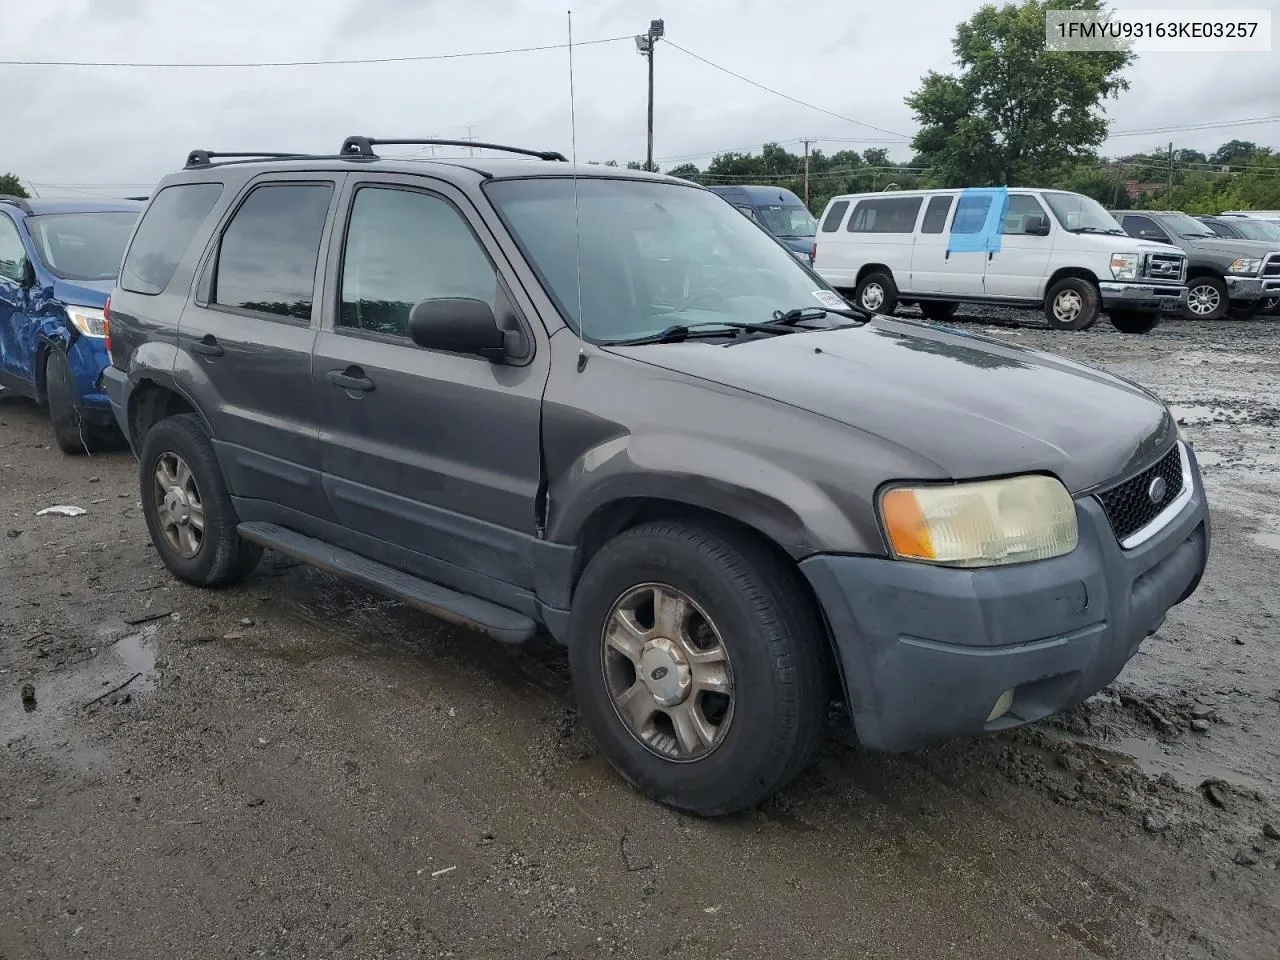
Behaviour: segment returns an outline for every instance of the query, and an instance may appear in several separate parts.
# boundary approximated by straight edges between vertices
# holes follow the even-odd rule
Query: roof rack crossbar
[[[33,209],[25,198],[19,197],[15,195],[0,195],[0,202],[9,203],[18,207],[25,215],[33,215]]]
[[[260,151],[238,152],[218,152],[198,149],[190,151],[184,167],[198,167],[211,166],[214,158],[261,159],[283,159],[310,158],[315,155],[295,152],[274,152]]]
[[[492,150],[528,156],[548,161],[568,162],[566,157],[558,151],[541,151],[480,141],[427,138],[405,139],[378,139],[361,136],[350,136],[344,141],[340,152],[344,155],[371,158],[378,156],[372,148],[377,145],[406,145],[449,146]]]

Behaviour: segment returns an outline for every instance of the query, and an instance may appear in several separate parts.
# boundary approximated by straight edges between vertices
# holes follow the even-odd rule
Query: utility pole
[[[803,140],[804,146],[804,202],[806,207],[808,207],[810,198],[809,185],[809,150],[810,140]]]
[[[473,142],[475,138],[474,139],[473,131],[474,125],[467,125],[466,129],[468,130],[467,140]],[[469,155],[474,158],[474,146],[469,148]]]
[[[654,172],[653,155],[654,95],[654,52],[656,43],[664,34],[664,23],[661,19],[652,21],[646,34],[636,35],[635,40],[638,53],[646,58],[648,62],[647,147],[645,169]]]
[[[1168,196],[1171,197],[1173,188],[1173,142],[1170,140],[1168,147]]]

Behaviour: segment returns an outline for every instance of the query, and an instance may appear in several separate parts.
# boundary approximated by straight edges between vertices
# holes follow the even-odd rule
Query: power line
[[[751,79],[703,57],[685,48],[666,38],[667,45],[713,68],[760,89],[794,103],[850,123],[865,127],[903,140],[912,139],[906,135],[887,130],[823,108],[799,99]]]
[[[1120,131],[1108,134],[1108,138],[1151,135],[1167,133],[1188,132],[1205,129],[1214,129],[1276,122],[1280,122],[1280,116],[1251,118],[1223,121],[1213,121],[1195,124],[1176,126],[1170,126],[1136,130]]]
[[[0,65],[27,66],[48,66],[179,69],[296,67],[395,63],[447,60],[539,52],[566,49],[566,42],[543,45],[495,50],[475,51],[441,54],[388,57],[286,61],[194,63],[159,62],[60,61],[0,59]],[[574,42],[575,47],[612,43],[632,39],[630,35]]]

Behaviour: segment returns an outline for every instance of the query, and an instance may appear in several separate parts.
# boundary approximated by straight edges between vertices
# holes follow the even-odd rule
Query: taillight
[[[109,360],[113,365],[111,334],[110,331],[110,298],[109,296],[103,308],[104,322],[104,343],[108,356]]]
[[[811,264],[816,263],[816,258],[817,244],[815,239],[812,245],[810,255],[810,260]]]

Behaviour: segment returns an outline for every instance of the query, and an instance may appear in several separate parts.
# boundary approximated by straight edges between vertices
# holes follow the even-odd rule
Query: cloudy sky
[[[568,58],[560,49],[510,55],[371,64],[220,69],[157,69],[0,64],[0,85],[7,91],[0,171],[13,171],[47,195],[143,193],[193,148],[333,151],[348,134],[486,139],[570,151]],[[670,40],[703,59],[870,128],[779,98],[660,42],[657,53],[655,157],[662,166],[806,137],[823,141],[824,150],[885,145],[895,159],[907,160],[914,120],[902,101],[928,69],[951,70],[953,28],[981,5],[979,0],[905,0],[876,4],[823,0],[790,5],[777,0],[701,0],[663,6],[662,0],[582,0],[574,13],[574,41],[621,40],[583,45],[574,52],[579,159],[644,159],[646,66],[630,37],[662,17]],[[5,3],[0,60],[69,60],[192,63],[413,57],[564,43],[568,0],[292,0],[43,0],[25,3]],[[1131,91],[1108,106],[1115,132],[1127,132],[1280,115],[1280,46],[1267,54],[1164,53],[1144,55],[1130,71]],[[1280,121],[1239,127],[1117,136],[1104,148],[1112,155],[1167,144],[1204,150],[1234,136],[1280,147]],[[1204,9],[1208,2],[1125,0],[1125,9]],[[1280,0],[1239,0],[1241,9],[1270,9],[1280,31]]]

